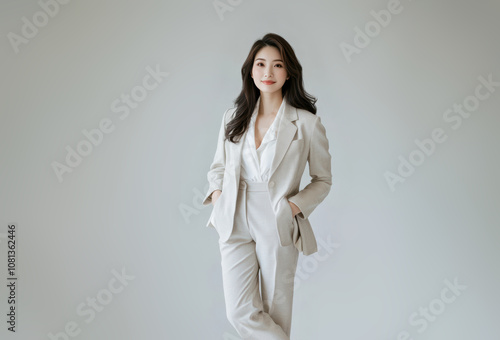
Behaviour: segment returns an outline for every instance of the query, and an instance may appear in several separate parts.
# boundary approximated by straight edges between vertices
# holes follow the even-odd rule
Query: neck
[[[277,91],[273,93],[265,93],[261,92],[260,96],[259,115],[264,116],[275,116],[277,113],[282,103],[283,98],[281,92],[282,91]]]

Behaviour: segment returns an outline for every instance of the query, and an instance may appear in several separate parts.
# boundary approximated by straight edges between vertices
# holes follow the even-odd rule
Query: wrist
[[[300,208],[292,202],[290,201],[288,201],[290,205],[291,209],[293,213],[294,218],[295,216],[296,215],[301,212]]]

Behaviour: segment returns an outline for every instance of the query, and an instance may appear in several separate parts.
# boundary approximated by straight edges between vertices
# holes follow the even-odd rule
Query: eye
[[[263,66],[263,63],[261,62],[259,62],[255,65],[260,66],[262,64]]]
[[[278,66],[282,68],[283,66],[280,64],[275,65]]]

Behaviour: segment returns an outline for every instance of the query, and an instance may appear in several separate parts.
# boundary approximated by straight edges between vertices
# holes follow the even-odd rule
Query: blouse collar
[[[280,121],[282,117],[286,101],[283,96],[282,102],[279,109],[273,122],[266,133],[263,140],[261,144],[271,141],[277,138],[277,133]],[[260,96],[259,96],[251,118],[251,122],[250,126],[251,130],[250,132],[255,136],[255,131],[254,133],[256,119],[258,114],[258,111],[260,103]]]

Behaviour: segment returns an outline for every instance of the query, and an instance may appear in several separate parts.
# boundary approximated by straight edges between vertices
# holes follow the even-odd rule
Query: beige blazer
[[[321,122],[320,117],[302,109],[298,109],[285,102],[284,113],[278,131],[275,154],[272,164],[268,185],[272,207],[275,213],[278,236],[281,246],[287,246],[293,243],[296,248],[306,256],[317,252],[317,244],[315,236],[308,218],[314,210],[325,198],[329,192],[332,184],[331,163],[331,157],[325,128]],[[224,139],[225,126],[232,118],[236,108],[231,108],[225,111],[220,128],[215,156],[207,174],[209,188],[203,200],[203,205],[211,204],[213,191],[217,189],[223,191],[215,204],[206,226],[215,227],[222,241],[227,241],[232,231],[240,178],[240,173],[242,142],[243,138],[236,144]],[[306,163],[309,163],[310,183],[299,191],[300,181],[304,171]],[[287,199],[299,207],[301,212],[294,217]]]

